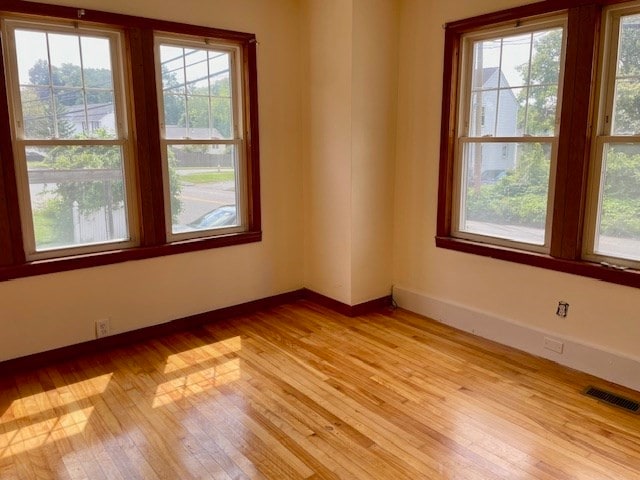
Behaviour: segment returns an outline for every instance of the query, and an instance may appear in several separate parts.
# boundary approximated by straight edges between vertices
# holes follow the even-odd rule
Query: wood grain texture
[[[5,479],[178,479],[202,478],[311,479],[640,479],[640,417],[599,403],[579,393],[589,383],[634,397],[639,395],[550,362],[472,336],[405,311],[384,311],[359,317],[347,317],[304,300],[82,358],[0,378],[0,478]]]

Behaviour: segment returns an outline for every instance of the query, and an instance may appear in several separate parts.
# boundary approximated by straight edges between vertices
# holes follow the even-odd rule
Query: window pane
[[[470,143],[465,146],[461,198],[462,205],[459,228],[463,232],[484,235],[537,245],[543,245],[545,241],[551,149],[551,144],[533,143]]]
[[[38,138],[43,139],[55,137],[55,120],[53,103],[50,89],[45,87],[21,87],[21,96],[25,137],[28,138]]]
[[[599,211],[594,251],[599,254],[632,260],[640,260],[640,145],[634,144],[607,144],[604,150],[600,201],[598,207]]]
[[[179,48],[168,45],[160,45],[160,51],[165,123],[165,138],[170,139],[184,138],[203,139],[233,139],[233,112],[231,99],[232,95],[230,77],[230,53],[205,49]]]
[[[529,61],[531,53],[531,33],[528,34],[504,38],[502,48],[503,62],[502,71],[509,85],[513,87],[527,86],[529,77]]]
[[[164,92],[170,91],[175,94],[185,94],[184,61],[184,49],[179,47],[175,47],[164,45],[160,45],[162,82]]]
[[[163,100],[164,100],[165,132],[165,138],[170,139],[182,139],[187,137],[187,131],[186,122],[187,116],[186,97],[182,95],[176,95],[165,93]]]
[[[201,96],[189,95],[187,98],[187,108],[188,116],[187,120],[188,130],[187,128],[188,138],[199,139],[204,139],[211,138],[211,132],[209,127],[210,123],[210,119],[209,96]]]
[[[50,85],[50,75],[48,59],[47,38],[46,33],[24,30],[18,30],[15,32],[16,50],[21,53],[18,57],[18,63],[19,81],[21,85]]]
[[[637,62],[640,57],[640,15],[635,15],[623,16],[621,19],[619,37],[619,49],[617,63],[617,74],[621,77],[636,76],[640,75],[640,64]]]
[[[207,51],[202,50],[185,50],[185,75],[187,88],[190,93],[207,93],[209,86],[209,77]]]
[[[67,35],[52,33],[48,33],[49,52],[51,63],[51,68],[54,73],[54,84],[76,87],[82,87],[81,62],[79,36],[75,35]]]
[[[113,87],[113,77],[110,58],[110,49],[109,40],[104,38],[83,36],[81,40],[83,68],[83,74],[84,86],[87,88],[95,88],[111,90]]]
[[[520,106],[521,99],[526,97],[526,89],[515,89],[501,89],[499,92],[499,103],[496,128],[496,136],[520,136],[522,131],[518,127],[524,114]]]
[[[83,126],[86,120],[85,108],[86,108],[84,96],[82,89],[62,89],[54,88],[53,93],[55,106],[56,128],[55,138],[66,139],[71,139],[81,137],[84,131]]]
[[[627,135],[640,134],[640,77],[636,78],[616,79],[614,103],[613,126],[612,131],[614,135]]]
[[[526,134],[533,136],[553,136],[555,132],[558,95],[558,89],[557,85],[547,85],[545,86],[533,86],[529,88],[527,102]]]
[[[525,135],[555,136],[555,121],[557,114],[557,100],[560,65],[562,50],[563,29],[555,28],[527,34],[478,41],[474,43],[471,78],[472,89],[469,124],[469,136],[479,137],[488,135],[506,137],[517,137]]]
[[[211,98],[211,125],[210,138],[219,139],[229,139],[233,137],[233,133],[231,121],[232,115],[232,99],[229,97],[216,96]]]
[[[111,63],[110,42],[108,38],[41,32],[17,29],[15,33],[17,58],[21,88],[21,100],[25,139],[38,139],[117,138],[114,106],[113,73]]]
[[[640,65],[638,61],[640,53],[640,15],[630,15],[621,17],[620,23],[619,40],[617,58],[613,112],[612,135],[627,135],[640,134]]]
[[[480,91],[472,93],[472,101],[470,123],[470,136],[480,137],[490,135],[495,136],[496,113],[498,93],[497,89],[496,90]]]
[[[238,204],[237,173],[237,165],[234,147],[229,145],[172,145],[168,147],[169,165],[169,179],[171,204],[172,232],[177,233],[232,227],[240,225],[240,217],[235,209]]]
[[[37,251],[72,247],[90,244],[129,240],[126,210],[121,148],[112,146],[60,146],[56,147],[29,147],[26,151],[30,194]]]

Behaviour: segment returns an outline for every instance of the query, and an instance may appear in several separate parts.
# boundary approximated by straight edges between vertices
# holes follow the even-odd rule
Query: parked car
[[[174,233],[181,233],[185,232],[218,228],[237,225],[237,213],[235,205],[225,205],[210,211],[199,217],[186,225],[175,225],[173,229]]]

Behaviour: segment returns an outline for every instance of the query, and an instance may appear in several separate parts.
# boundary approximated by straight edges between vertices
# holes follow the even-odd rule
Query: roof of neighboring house
[[[483,68],[482,75],[483,73],[483,78],[486,84],[497,71],[499,70],[498,67],[486,67],[488,68]]]
[[[114,112],[114,105],[111,103],[100,103],[98,104],[90,104],[86,105],[86,120],[90,121],[99,121],[108,115],[112,115]],[[85,105],[74,105],[65,107],[64,112],[62,116],[66,119],[74,123],[79,123],[85,121]]]
[[[214,128],[200,128],[189,128],[189,138],[195,139],[218,140],[226,139],[221,132]],[[185,126],[170,125],[166,125],[166,137],[174,139],[179,138],[184,138]]]
[[[499,73],[500,81],[500,87],[501,91],[505,91],[509,92],[511,98],[515,101],[517,101],[514,92],[509,83],[506,77],[502,71],[497,67],[488,67],[482,69],[482,78],[483,82],[481,90],[496,89],[498,88],[498,80],[492,81]]]

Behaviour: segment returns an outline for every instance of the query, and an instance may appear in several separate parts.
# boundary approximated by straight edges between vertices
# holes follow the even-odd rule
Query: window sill
[[[127,249],[80,255],[33,261],[18,265],[0,266],[0,282],[13,279],[81,269],[164,256],[257,242],[262,241],[262,231],[250,231],[245,232],[219,236],[186,240],[154,246],[138,247]]]
[[[636,288],[640,288],[640,272],[636,270],[619,270],[591,262],[580,260],[570,260],[553,257],[547,254],[536,253],[449,237],[436,236],[436,247],[493,258],[506,261],[577,275],[588,277],[608,282]]]

